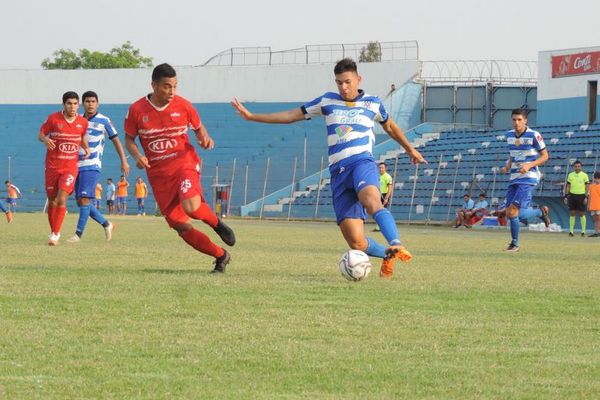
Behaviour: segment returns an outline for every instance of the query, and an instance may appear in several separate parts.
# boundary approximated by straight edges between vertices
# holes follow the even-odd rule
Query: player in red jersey
[[[46,190],[48,199],[48,206],[47,210],[51,231],[49,236],[48,245],[52,246],[57,245],[60,238],[60,231],[66,212],[66,200],[73,190],[78,171],[77,163],[80,146],[84,151],[86,159],[91,153],[87,142],[84,137],[88,126],[88,121],[77,113],[79,105],[79,97],[77,93],[70,91],[63,94],[63,110],[49,115],[40,130],[38,138],[47,148],[46,158],[45,179]]]
[[[190,102],[176,94],[177,84],[176,72],[169,64],[162,64],[155,67],[152,74],[152,93],[131,105],[125,119],[126,147],[136,162],[137,168],[145,168],[157,203],[169,226],[178,232],[181,238],[193,248],[216,259],[213,272],[224,272],[231,256],[226,250],[212,242],[207,235],[195,229],[190,222],[190,218],[200,220],[212,227],[225,243],[232,247],[235,243],[235,233],[216,216],[205,201],[200,181],[200,160],[188,137],[188,129],[192,128],[201,147],[208,150],[214,148],[214,143],[200,119],[199,115]],[[135,141],[137,136],[145,154],[141,154]]]

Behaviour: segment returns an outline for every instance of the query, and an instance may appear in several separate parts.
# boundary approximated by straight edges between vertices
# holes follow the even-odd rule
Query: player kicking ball
[[[264,114],[254,114],[247,110],[239,100],[235,99],[232,104],[239,114],[248,121],[287,124],[317,116],[324,116],[327,127],[327,139],[329,150],[329,165],[333,203],[337,222],[344,237],[350,248],[363,251],[369,255],[383,259],[380,276],[384,278],[392,278],[395,260],[407,262],[413,257],[401,243],[395,221],[391,213],[382,205],[378,167],[372,155],[374,136],[373,128],[376,121],[380,123],[388,135],[400,144],[414,163],[427,163],[422,155],[409,143],[400,127],[391,119],[379,98],[366,94],[359,88],[362,77],[358,74],[356,63],[350,59],[343,59],[336,64],[334,72],[338,93],[329,92],[298,108],[287,111]],[[374,218],[389,244],[387,248],[370,238],[365,236],[364,223],[367,213]]]
[[[216,216],[205,201],[200,181],[200,160],[188,137],[188,127],[192,129],[201,147],[208,150],[214,148],[214,143],[200,119],[199,115],[190,102],[177,95],[177,79],[175,70],[169,64],[160,64],[153,69],[151,86],[153,91],[130,106],[125,122],[125,141],[127,149],[135,161],[137,167],[145,169],[157,203],[169,226],[178,232],[179,236],[189,245],[198,251],[215,258],[214,273],[223,273],[231,257],[226,250],[212,242],[208,236],[193,227],[189,218],[200,220],[209,225],[228,246],[235,245],[235,233]],[[140,154],[135,138],[139,138],[145,155]]]

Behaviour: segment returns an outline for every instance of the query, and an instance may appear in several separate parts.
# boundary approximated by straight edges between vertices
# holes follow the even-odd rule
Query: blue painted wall
[[[570,123],[579,123],[583,124],[588,122],[588,97],[575,97],[571,98],[546,100],[538,100],[538,125],[556,125]],[[596,106],[597,122],[600,117],[600,96],[598,96]]]

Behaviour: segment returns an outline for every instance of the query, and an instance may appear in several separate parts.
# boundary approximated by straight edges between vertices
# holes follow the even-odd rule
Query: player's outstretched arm
[[[411,160],[414,164],[421,163],[428,163],[421,154],[421,153],[414,148],[409,142],[401,128],[390,118],[385,122],[382,125],[383,128],[389,136],[400,144],[404,148]]]
[[[125,144],[128,151],[135,161],[137,168],[142,169],[151,167],[146,157],[140,153],[134,138],[126,134],[125,139]]]
[[[130,167],[127,161],[125,152],[124,151],[123,147],[118,137],[119,136],[114,136],[111,140],[120,159],[121,163],[121,170],[123,174],[127,177],[128,176],[130,171]]]
[[[246,109],[244,105],[236,98],[231,103],[239,115],[246,120],[265,123],[280,124],[287,124],[299,121],[304,120],[304,114],[300,108],[296,108],[291,110],[273,113],[259,114],[255,114]]]

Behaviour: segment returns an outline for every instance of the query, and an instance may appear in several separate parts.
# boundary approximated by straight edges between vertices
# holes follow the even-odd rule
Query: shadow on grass
[[[144,269],[140,271],[145,273],[164,274],[173,274],[177,275],[190,274],[197,274],[208,275],[221,276],[225,274],[217,273],[212,275],[211,270],[201,269]]]

